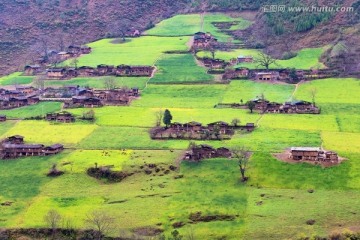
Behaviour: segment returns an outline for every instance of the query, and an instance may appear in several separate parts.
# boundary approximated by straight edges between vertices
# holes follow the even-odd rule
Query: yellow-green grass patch
[[[25,137],[25,141],[31,143],[36,143],[49,144],[58,143],[63,144],[66,146],[70,146],[75,144],[79,142],[86,137],[92,133],[97,127],[96,125],[84,124],[62,124],[60,123],[56,124],[48,122],[42,121],[20,121],[12,128],[8,131],[2,135],[2,138],[7,137],[13,135],[22,135]]]

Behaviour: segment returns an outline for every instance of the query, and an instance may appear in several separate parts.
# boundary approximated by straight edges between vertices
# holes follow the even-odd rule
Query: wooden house
[[[80,52],[81,47],[76,45],[70,45],[69,47],[68,45],[67,51],[72,54],[72,55],[77,56],[79,55],[81,51]]]
[[[237,62],[240,63],[249,63],[253,62],[253,57],[251,56],[245,56],[241,55],[237,57]]]
[[[184,159],[186,160],[195,161],[199,161],[203,159],[216,158],[224,157],[229,159],[232,155],[231,151],[228,149],[223,147],[216,149],[211,146],[204,144],[201,145],[197,145],[193,146],[190,150],[185,153]]]
[[[115,74],[115,67],[111,65],[110,65],[101,64],[97,66],[97,69],[98,75],[102,76],[111,75]]]
[[[307,114],[305,113],[312,114],[319,114],[321,109],[315,106],[311,103],[309,102],[300,100],[300,101],[285,102],[281,107],[280,109],[280,113],[292,113]]]
[[[41,73],[42,69],[41,66],[36,64],[37,65],[29,65],[25,66],[24,71],[24,75],[29,76],[36,75],[40,73]]]
[[[63,111],[65,112],[55,113],[48,113],[46,116],[46,120],[49,121],[53,121],[57,122],[68,123],[75,122],[75,118],[71,113],[67,112]]]
[[[60,61],[64,61],[74,56],[73,55],[71,52],[63,51],[61,52],[60,52],[57,54],[58,58]]]
[[[16,108],[28,105],[28,98],[26,97],[12,97],[8,99],[10,108]]]
[[[95,68],[87,66],[82,66],[77,69],[77,72],[80,77],[81,76],[96,76],[97,74],[97,70]]]
[[[6,159],[9,158],[15,158],[27,156],[42,156],[43,154],[43,149],[44,145],[40,144],[18,144],[4,143],[2,146],[2,158]]]
[[[216,43],[217,41],[217,39],[213,37],[210,33],[198,32],[194,34],[193,41],[193,48],[199,48],[201,49],[210,47],[211,45]]]
[[[170,124],[170,128],[175,131],[182,131],[183,129],[183,124],[178,122],[175,122]]]
[[[255,80],[268,81],[274,81],[279,80],[279,72],[275,71],[270,71],[268,72],[255,72],[254,77]]]
[[[7,137],[5,140],[5,142],[8,142],[12,144],[23,144],[24,142],[24,137],[20,135],[12,135],[14,136]]]
[[[38,89],[35,88],[31,86],[18,86],[17,85],[16,90],[25,95],[29,95],[37,93]]]
[[[245,68],[237,68],[233,69],[226,69],[225,72],[222,77],[224,79],[238,79],[247,78],[249,74],[249,69]]]
[[[80,53],[83,54],[90,54],[92,50],[92,48],[88,46],[84,45],[85,46],[81,46],[80,49]]]
[[[71,102],[67,104],[64,105],[67,107],[91,107],[89,108],[95,107],[99,107],[103,105],[100,99],[95,97],[89,97],[77,96],[73,96]]]
[[[40,101],[40,97],[39,99],[38,95],[34,94],[35,95],[27,96],[27,104],[30,105],[38,104]]]
[[[205,58],[202,59],[204,65],[209,68],[214,69],[222,69],[226,67],[227,65],[227,64],[224,60],[220,59],[214,59],[205,57]]]
[[[332,151],[327,151],[320,149],[322,148],[314,147],[293,147],[290,149],[290,153],[289,158],[293,160],[302,161],[317,161],[334,162],[338,162],[338,154]]]
[[[198,122],[193,121],[188,123],[183,124],[183,127],[185,131],[191,131],[198,132],[202,130],[202,124]]]
[[[0,115],[0,122],[5,122],[7,119],[6,115]]]
[[[67,72],[66,68],[50,68],[46,70],[48,71],[47,72],[46,74],[48,79],[57,79],[59,80],[67,78]]]
[[[225,122],[221,121],[216,122],[212,123],[211,123],[207,125],[209,131],[215,131],[217,128],[219,132],[221,134],[226,134],[230,128],[229,124]]]
[[[60,152],[64,150],[64,146],[61,144],[53,144],[55,145],[48,146],[43,148],[43,153],[45,156],[50,155],[58,154]]]
[[[154,69],[152,66],[135,66],[123,65],[119,65],[118,67],[117,65],[115,72],[117,76],[151,76]]]

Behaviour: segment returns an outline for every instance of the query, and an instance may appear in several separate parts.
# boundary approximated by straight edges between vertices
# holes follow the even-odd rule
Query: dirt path
[[[295,85],[295,88],[289,100],[290,101],[293,99],[298,88],[304,81],[303,80],[301,81]]]
[[[156,64],[156,62],[165,54],[163,54],[159,55],[159,57],[154,61],[153,65],[154,69],[151,75],[147,81],[146,80],[145,86],[143,90],[147,88],[149,82],[154,76],[158,69],[157,68],[155,64]]]

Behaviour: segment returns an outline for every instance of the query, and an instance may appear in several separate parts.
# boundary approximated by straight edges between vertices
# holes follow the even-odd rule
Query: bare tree
[[[244,182],[248,180],[248,177],[246,177],[245,173],[247,169],[247,165],[251,154],[245,147],[239,147],[232,150],[233,157],[237,159],[242,180]]]
[[[85,221],[89,226],[90,227],[97,231],[97,239],[99,240],[103,239],[103,236],[109,234],[114,228],[114,218],[113,218],[106,213],[106,212],[98,210],[95,210],[87,215]]]
[[[315,100],[317,93],[317,89],[315,88],[310,89],[310,92],[309,92],[312,99],[313,106],[315,106]]]
[[[48,60],[48,38],[44,36],[42,36],[39,38],[39,42],[41,47],[41,51],[43,52],[45,60]]]
[[[78,67],[78,65],[79,61],[77,57],[75,57],[71,60],[71,64],[76,70]]]
[[[161,124],[163,118],[164,112],[162,109],[160,109],[155,113],[156,121],[156,125],[158,128]]]
[[[55,210],[51,210],[44,216],[44,220],[48,226],[48,227],[52,229],[52,233],[55,234],[56,229],[59,227],[59,224],[61,220],[61,215]]]
[[[45,77],[46,79],[45,75],[39,75],[35,77],[33,81],[33,83],[34,87],[41,90],[45,88]]]
[[[266,68],[267,71],[272,63],[273,64],[277,65],[277,60],[273,58],[269,55],[266,54],[262,52],[258,54],[258,55],[254,60],[255,64],[256,62],[258,66],[261,66]]]
[[[112,90],[116,88],[117,86],[116,87],[116,82],[114,78],[112,77],[106,77],[104,80],[104,85],[105,89],[110,90]]]

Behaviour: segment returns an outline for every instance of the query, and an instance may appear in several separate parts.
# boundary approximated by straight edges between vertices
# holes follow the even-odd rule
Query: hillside
[[[10,73],[17,69],[22,70],[24,65],[31,63],[31,59],[43,53],[45,49],[49,50],[54,49],[60,50],[71,44],[84,44],[104,37],[119,36],[122,30],[131,28],[143,30],[151,27],[156,23],[175,14],[206,11],[240,11],[251,10],[250,14],[244,14],[256,22],[251,28],[245,32],[239,31],[237,35],[240,38],[246,38],[248,42],[266,47],[270,54],[279,57],[287,51],[295,51],[307,47],[318,47],[339,42],[344,43],[347,49],[346,55],[351,53],[351,58],[329,51],[324,57],[323,61],[332,66],[345,61],[347,74],[359,72],[358,66],[353,63],[359,58],[358,40],[359,36],[357,24],[359,20],[359,1],[349,0],[343,3],[344,6],[354,6],[355,12],[345,16],[344,13],[319,15],[322,20],[300,32],[293,32],[295,19],[304,19],[308,16],[303,13],[296,14],[291,17],[272,17],[264,16],[260,9],[266,2],[282,4],[285,3],[289,4],[293,1],[257,1],[239,0],[235,1],[223,0],[219,1],[209,0],[205,1],[191,0],[169,1],[165,0],[155,1],[130,0],[120,1],[113,0],[101,1],[90,0],[86,1],[76,0],[61,1],[55,0],[7,0],[0,3],[0,74]],[[327,4],[341,4],[337,1],[327,1]],[[306,5],[306,0],[301,2]]]

